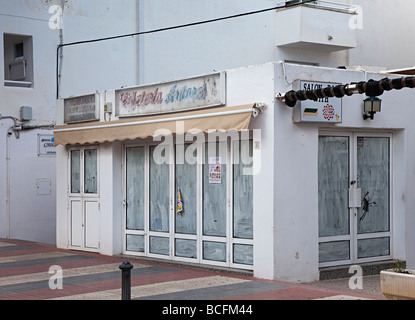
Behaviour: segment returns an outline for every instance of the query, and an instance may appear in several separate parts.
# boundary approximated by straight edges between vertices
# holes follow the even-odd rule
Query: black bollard
[[[123,262],[119,267],[122,271],[122,300],[131,300],[131,270],[132,270],[134,266],[129,262]]]

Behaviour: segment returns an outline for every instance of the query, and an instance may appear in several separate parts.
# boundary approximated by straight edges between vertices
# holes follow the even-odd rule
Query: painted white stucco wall
[[[33,120],[27,124],[35,126],[54,123],[56,116],[54,87],[55,71],[54,66],[55,56],[54,52],[59,41],[58,33],[49,29],[48,24],[49,17],[48,8],[40,1],[26,1],[20,0],[14,1],[0,0],[0,7],[0,98],[0,115],[20,118],[20,106],[32,106]],[[14,124],[11,120],[0,120],[0,237],[6,237],[50,243],[55,243],[56,236],[55,227],[56,214],[55,193],[56,178],[55,167],[55,157],[51,156],[45,157],[38,157],[38,134],[54,134],[49,130],[31,130],[20,132],[20,139],[13,135],[6,139],[8,129]],[[33,88],[27,88],[5,87],[3,82],[4,68],[4,58],[3,41],[5,33],[32,36],[33,40]],[[46,190],[46,194],[39,194],[38,186],[39,178],[43,181],[50,181],[50,190]],[[7,156],[7,147],[10,152]],[[9,183],[6,181],[9,174]]]
[[[138,37],[127,37],[119,39],[81,44],[62,48],[62,56],[60,60],[61,75],[60,86],[60,97],[64,98],[75,95],[76,96],[93,92],[136,85],[138,77]],[[65,2],[63,13],[63,43],[67,44],[80,41],[85,41],[135,33],[138,29],[138,1],[132,0],[87,0],[70,0]]]
[[[415,14],[415,2],[408,0],[396,0],[392,1],[380,0],[351,0],[352,4],[360,6],[362,11],[362,29],[356,29],[357,43],[357,47],[350,51],[349,65],[378,66],[390,69],[401,68],[415,65],[412,53],[415,49],[415,43],[411,40],[413,36],[411,29],[407,25],[412,21]],[[400,23],[395,22],[400,21]]]

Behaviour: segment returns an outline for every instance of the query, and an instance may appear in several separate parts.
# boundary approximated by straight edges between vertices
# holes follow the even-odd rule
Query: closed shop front
[[[125,165],[125,200],[124,204],[125,218],[125,252],[131,254],[151,256],[176,260],[252,269],[253,261],[253,175],[243,175],[244,168],[252,166],[252,139],[232,141],[229,136],[219,134],[216,142],[196,142],[192,144],[156,145],[152,142],[125,145],[124,153]]]
[[[63,228],[60,237],[69,249],[153,258],[249,270],[254,270],[254,195],[255,163],[260,165],[261,131],[252,126],[251,121],[262,112],[263,104],[254,102],[226,107],[226,73],[210,75],[155,85],[116,90],[89,96],[70,98],[63,102],[65,123],[55,129],[55,139],[68,175],[61,175],[68,187],[66,200],[68,212],[60,215]],[[104,121],[95,121],[101,117]]]

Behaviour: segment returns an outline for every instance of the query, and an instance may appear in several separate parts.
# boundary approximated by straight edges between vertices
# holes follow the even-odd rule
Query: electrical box
[[[112,108],[112,104],[113,103],[109,102],[105,104],[104,107],[104,112],[107,113],[111,113],[113,112]]]
[[[32,116],[32,107],[26,106],[22,106],[20,109],[20,120],[23,121],[31,121],[33,119]]]

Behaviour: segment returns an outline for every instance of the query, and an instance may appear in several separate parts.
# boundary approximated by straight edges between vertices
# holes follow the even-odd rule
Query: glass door
[[[391,136],[350,133],[322,135],[319,138],[319,157],[318,161],[319,179],[318,183],[319,193],[319,260],[321,266],[329,266],[386,259],[390,257],[391,240],[390,201]]]
[[[357,157],[356,172],[356,187],[361,190],[361,203],[356,215],[356,230],[357,236],[356,251],[357,259],[386,256],[390,255],[390,167],[390,137],[378,137],[356,136]]]
[[[338,263],[351,261],[351,238],[349,196],[350,166],[350,136],[320,136],[319,141],[318,178],[319,198],[319,235],[320,239],[319,248],[319,259],[320,263],[327,263],[334,262]]]

